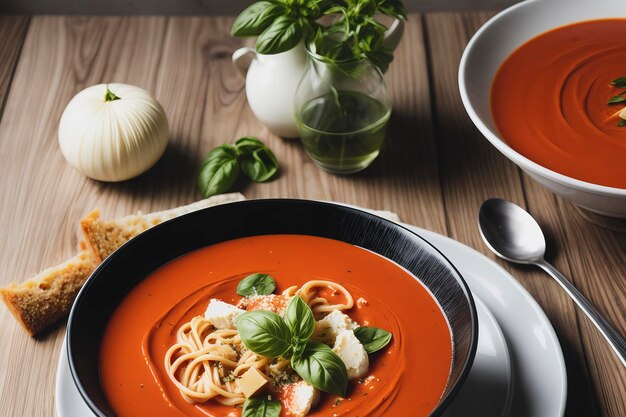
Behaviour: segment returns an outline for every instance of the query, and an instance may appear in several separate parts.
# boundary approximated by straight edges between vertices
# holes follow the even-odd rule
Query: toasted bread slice
[[[68,314],[74,300],[80,288],[96,267],[96,262],[89,251],[82,251],[77,255],[58,265],[45,270],[34,277],[20,284],[11,283],[8,287],[0,289],[0,295],[11,312],[23,326],[30,335],[35,335]]]
[[[146,214],[131,215],[111,220],[101,220],[98,210],[94,210],[86,217],[79,222],[85,239],[95,258],[100,262],[133,237],[153,226],[175,217],[207,207],[231,202],[245,200],[244,196],[239,193],[232,193],[214,196],[189,205],[163,211]]]
[[[8,308],[30,335],[35,335],[67,315],[79,290],[98,264],[111,253],[134,236],[157,224],[175,217],[206,207],[245,199],[240,193],[234,193],[215,196],[189,205],[154,213],[133,215],[111,220],[101,220],[96,209],[80,222],[86,241],[79,246],[79,254],[56,266],[45,270],[34,277],[20,284],[13,283],[6,287],[0,289],[0,295]]]

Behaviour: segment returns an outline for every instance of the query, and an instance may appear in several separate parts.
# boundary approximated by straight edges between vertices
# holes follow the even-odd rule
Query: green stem
[[[331,91],[335,102],[335,104],[340,112],[343,113],[343,120],[346,121],[347,119],[347,110],[342,106],[337,89],[333,86],[330,86]],[[345,152],[347,136],[346,135],[342,135],[340,150],[339,162],[339,166],[343,167],[344,163],[345,156]]]
[[[109,88],[107,83],[107,87],[104,99],[106,100],[104,101],[112,101],[119,100],[122,98],[114,94]]]
[[[343,167],[344,165],[346,145],[347,137],[347,133],[343,135],[342,136],[342,141],[340,151],[340,157],[339,166]]]

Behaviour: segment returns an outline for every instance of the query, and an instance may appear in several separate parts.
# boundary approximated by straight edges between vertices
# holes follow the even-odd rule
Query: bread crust
[[[114,251],[129,240],[151,227],[169,219],[210,206],[231,202],[245,200],[244,196],[239,193],[232,193],[212,197],[187,205],[168,210],[145,214],[140,213],[111,220],[101,220],[99,210],[95,209],[79,222],[85,240],[79,244],[79,254],[62,263],[41,272],[34,277],[19,284],[12,283],[6,287],[0,289],[0,297],[13,315],[30,335],[34,336],[68,315],[75,298],[84,283],[99,264]]]
[[[97,266],[94,259],[89,251],[83,251],[77,255],[58,265],[43,271],[34,277],[20,284],[11,283],[8,287],[0,289],[0,294],[5,304],[18,321],[32,337],[64,317],[68,314],[75,298],[83,284]]]
[[[229,193],[215,196],[184,206],[162,211],[145,214],[140,213],[111,220],[104,220],[100,218],[99,210],[94,210],[79,222],[85,241],[96,259],[100,262],[129,240],[151,227],[176,217],[208,207],[226,203],[244,200],[244,196],[239,193]]]

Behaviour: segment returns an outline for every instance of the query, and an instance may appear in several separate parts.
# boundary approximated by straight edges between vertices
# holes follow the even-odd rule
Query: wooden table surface
[[[609,222],[586,214],[540,187],[491,147],[472,125],[461,104],[456,80],[459,57],[469,38],[491,14],[482,12],[411,15],[402,41],[386,78],[394,106],[387,143],[376,164],[360,174],[342,177],[321,172],[306,156],[298,142],[274,137],[252,116],[245,98],[243,80],[231,65],[230,54],[243,42],[229,36],[231,17],[0,17],[0,254],[0,285],[22,280],[74,254],[78,219],[96,206],[108,217],[168,208],[200,199],[193,177],[200,160],[212,147],[245,135],[256,135],[271,146],[282,165],[281,175],[271,183],[248,185],[241,190],[248,198],[287,197],[334,200],[397,212],[404,221],[449,236],[493,258],[480,239],[476,221],[478,206],[489,197],[502,197],[518,203],[537,217],[549,235],[550,258],[622,333],[626,335],[626,238],[624,222]],[[66,165],[58,146],[57,132],[60,115],[71,97],[86,86],[103,82],[131,83],[152,91],[163,105],[170,121],[171,137],[169,149],[156,167],[140,178],[116,185],[90,181]],[[534,268],[517,268],[498,260],[540,303],[555,327],[566,358],[569,389],[567,416],[626,417],[626,371],[591,324],[556,284]],[[0,306],[0,417],[54,416],[55,373],[65,325],[61,325],[37,339],[29,338],[5,308]]]

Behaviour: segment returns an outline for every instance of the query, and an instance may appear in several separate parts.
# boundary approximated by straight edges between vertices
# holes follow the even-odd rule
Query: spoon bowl
[[[517,263],[528,264],[536,262],[544,258],[546,246],[545,239],[541,229],[533,217],[520,207],[513,203],[502,199],[489,199],[482,204],[479,213],[479,223],[482,238],[494,253],[506,260]]]

